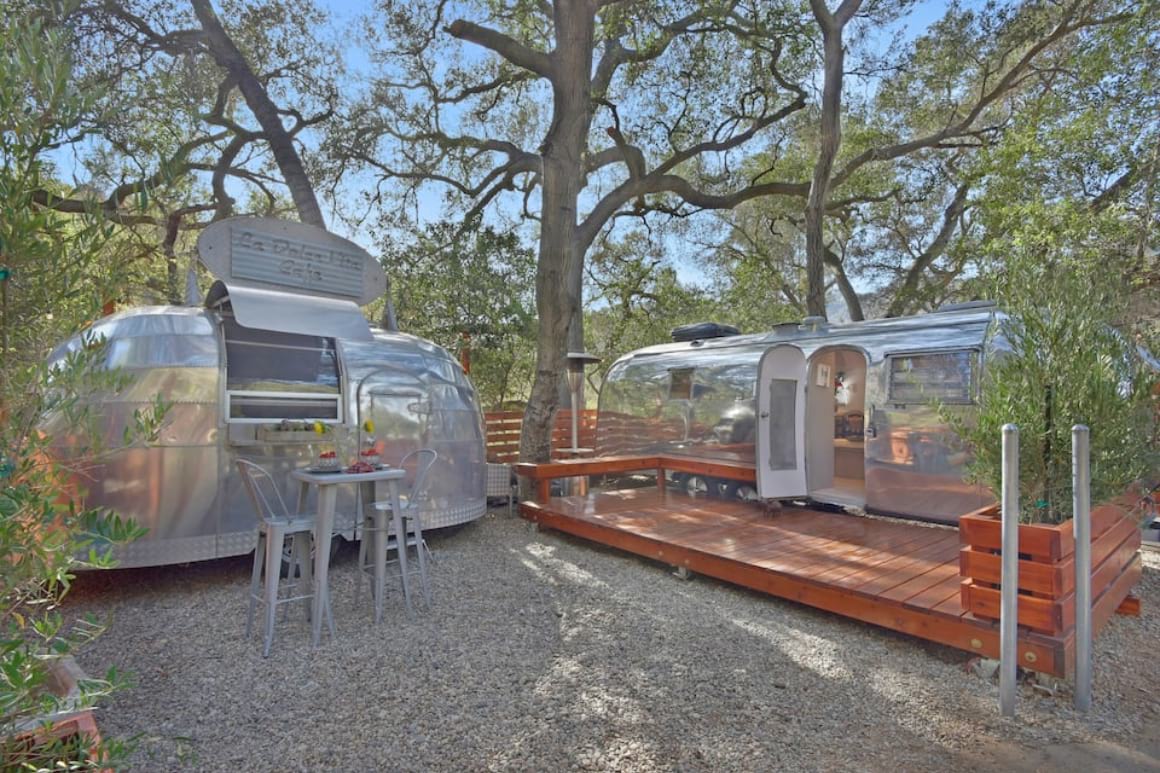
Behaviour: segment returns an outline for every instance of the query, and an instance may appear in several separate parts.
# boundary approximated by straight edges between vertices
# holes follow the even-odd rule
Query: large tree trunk
[[[830,13],[823,0],[811,0],[811,7],[823,34],[823,55],[824,77],[820,125],[820,146],[805,210],[807,291],[806,302],[808,314],[826,317],[825,284],[825,259],[824,218],[834,160],[841,145],[841,93],[844,70],[843,28],[859,7],[861,0],[845,0],[835,14]]]
[[[209,49],[216,62],[235,78],[248,106],[261,126],[272,153],[295,204],[301,222],[325,229],[326,225],[312,185],[290,134],[286,131],[277,108],[241,53],[219,21],[209,0],[190,0],[207,40]]]
[[[578,199],[583,177],[582,159],[590,126],[591,62],[596,5],[592,0],[569,2],[562,0],[554,5],[557,45],[552,55],[553,121],[542,147],[543,180],[541,210],[541,235],[536,281],[536,302],[540,325],[535,378],[522,425],[520,461],[545,462],[550,458],[552,428],[567,368],[565,355],[571,342],[583,341],[580,317],[583,253],[577,234]]]

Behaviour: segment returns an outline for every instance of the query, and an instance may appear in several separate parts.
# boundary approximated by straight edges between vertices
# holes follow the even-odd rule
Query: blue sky
[[[918,0],[905,17],[878,32],[874,37],[879,45],[886,46],[897,33],[907,42],[927,29],[930,24],[945,15],[948,3],[937,0]],[[697,246],[684,239],[667,239],[664,244],[666,252],[675,266],[682,281],[703,286],[707,281],[694,259]],[[344,34],[369,9],[366,0],[315,0],[332,15],[332,32],[340,39],[354,37]],[[441,217],[441,196],[436,189],[430,187],[420,202],[420,218],[432,220]],[[355,46],[344,50],[347,66],[355,77],[368,74],[370,65],[364,53]],[[848,89],[873,88],[848,81]],[[365,234],[348,234],[352,238],[365,238]]]
[[[321,7],[329,12],[331,20],[324,35],[339,42],[357,40],[360,36],[354,33],[354,27],[372,5],[366,0],[315,0]],[[882,45],[886,45],[899,30],[906,41],[920,34],[934,21],[942,17],[947,8],[947,3],[930,0],[919,0],[905,17],[895,24],[880,31],[874,38]],[[667,239],[663,244],[683,281],[702,285],[706,281],[692,259],[698,247],[685,239]],[[370,76],[371,65],[365,53],[356,43],[343,48],[343,56],[353,81]],[[430,185],[420,201],[420,219],[437,220],[442,214],[442,196],[438,188]],[[354,231],[333,217],[328,217],[332,228],[377,252],[364,228]],[[65,174],[76,171],[71,154],[59,154],[57,160]],[[848,83],[849,90],[859,88],[858,84]],[[835,5],[837,0],[831,0],[831,5]]]

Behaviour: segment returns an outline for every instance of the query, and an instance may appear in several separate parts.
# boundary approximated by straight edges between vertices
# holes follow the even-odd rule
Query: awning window
[[[229,304],[238,323],[247,328],[357,341],[373,341],[369,323],[358,306],[349,301],[234,285],[227,286],[218,280],[211,288],[206,301],[208,308],[219,308]]]
[[[318,420],[330,423],[342,421],[342,389],[337,340],[373,340],[366,318],[352,302],[225,285],[216,281],[207,298],[207,306],[218,309],[221,316],[226,348],[226,418],[230,423],[266,423],[284,420]]]

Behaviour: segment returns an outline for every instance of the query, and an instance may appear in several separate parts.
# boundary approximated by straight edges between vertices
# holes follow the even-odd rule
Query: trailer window
[[[978,352],[973,349],[949,352],[895,355],[890,357],[890,400],[895,403],[916,403],[934,401],[955,404],[973,403],[977,376]]]
[[[231,317],[223,317],[226,347],[226,390],[229,421],[240,423],[261,423],[284,420],[319,420],[333,422],[341,420],[339,365],[334,339],[247,328],[237,324]]]
[[[693,382],[694,368],[670,369],[670,384],[669,395],[670,399],[692,399],[693,395]]]

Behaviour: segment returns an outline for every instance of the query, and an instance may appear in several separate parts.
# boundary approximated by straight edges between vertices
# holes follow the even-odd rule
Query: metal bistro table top
[[[297,469],[290,472],[293,478],[300,481],[320,485],[330,485],[344,483],[352,483],[369,482],[381,480],[400,479],[406,476],[405,469],[393,467],[388,467],[365,473],[348,473],[344,471],[328,472],[312,472],[306,469]]]

